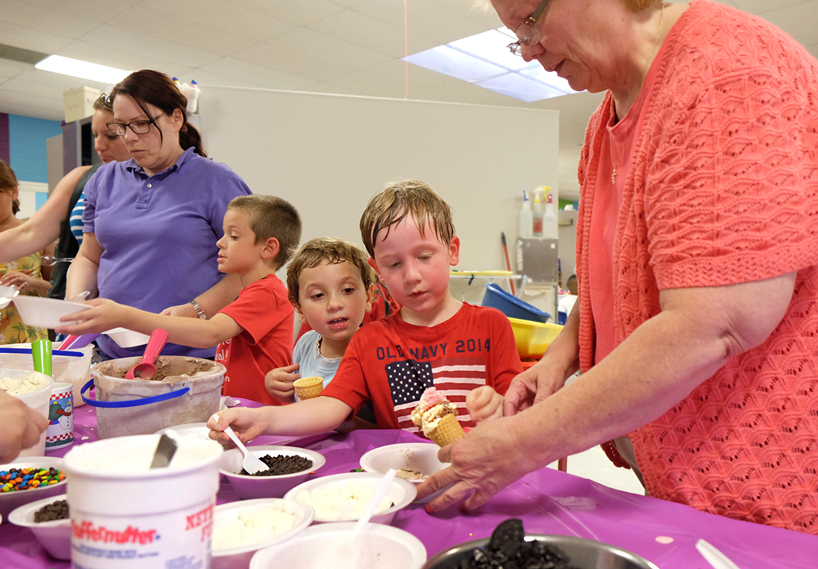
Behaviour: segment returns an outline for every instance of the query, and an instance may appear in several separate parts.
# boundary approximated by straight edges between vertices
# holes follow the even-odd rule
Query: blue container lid
[[[552,315],[512,295],[493,282],[486,285],[486,293],[483,298],[482,306],[490,306],[498,309],[508,317],[545,323]]]

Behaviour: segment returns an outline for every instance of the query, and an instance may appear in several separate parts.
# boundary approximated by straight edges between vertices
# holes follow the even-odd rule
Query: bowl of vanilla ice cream
[[[313,519],[313,509],[307,505],[277,498],[247,500],[220,505],[215,508],[212,544],[212,568],[217,569],[228,569],[247,568],[253,555],[260,549],[271,546],[296,536],[308,527]]]
[[[353,472],[333,475],[312,480],[295,487],[286,494],[283,498],[310,505],[315,511],[314,522],[332,522],[357,521],[372,498],[383,476],[382,474],[363,472]],[[406,480],[396,477],[382,502],[376,508],[370,523],[390,524],[398,511],[411,504],[417,494],[416,487]]]
[[[51,392],[54,381],[52,377],[39,372],[14,369],[0,369],[0,389],[4,390],[9,394],[21,400],[29,407],[48,418]],[[32,447],[21,451],[19,457],[32,456],[44,456],[45,450],[46,431],[43,431],[38,442]]]

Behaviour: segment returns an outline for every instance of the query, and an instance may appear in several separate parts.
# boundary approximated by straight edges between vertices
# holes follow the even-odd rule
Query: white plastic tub
[[[141,361],[139,357],[110,360],[92,366],[91,371],[96,389],[96,400],[88,398],[84,388],[82,397],[89,404],[96,407],[98,432],[101,439],[128,435],[150,434],[167,427],[181,424],[206,422],[219,408],[221,387],[224,380],[225,368],[222,364],[203,359],[180,356],[161,356],[157,361],[157,366],[166,376],[163,380],[123,379],[126,371]]]
[[[28,374],[32,374],[40,378],[43,382],[42,387],[35,391],[14,396],[23,401],[29,407],[41,414],[47,419],[48,415],[51,392],[54,381],[51,377],[37,372],[31,371],[12,369],[0,369],[0,378],[10,377],[11,378],[19,378]],[[45,450],[45,442],[47,430],[44,430],[40,437],[39,441],[32,447],[22,451],[19,456],[23,457],[30,456],[44,456]],[[27,357],[31,358],[30,353]]]
[[[90,379],[90,370],[94,347],[89,345],[81,348],[73,348],[65,351],[70,355],[52,355],[52,376],[55,382],[71,383],[73,387],[74,408],[84,405],[80,395],[81,387]],[[27,353],[1,353],[0,358],[0,367],[9,369],[34,370],[30,343],[5,345],[1,348],[13,350],[27,350]],[[53,345],[53,350],[58,350],[56,341]]]

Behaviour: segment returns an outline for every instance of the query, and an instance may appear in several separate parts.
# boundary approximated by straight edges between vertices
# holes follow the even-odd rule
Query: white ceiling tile
[[[358,70],[387,62],[395,58],[325,35],[320,32],[303,27],[300,27],[292,31],[267,42],[273,46],[287,49],[296,48],[301,54],[322,61],[342,66],[348,70]]]
[[[0,78],[7,78],[14,77],[23,72],[29,69],[33,69],[33,65],[15,61],[0,58]]]
[[[300,25],[305,25],[320,19],[327,18],[343,10],[344,6],[328,0],[310,0],[306,1],[280,0],[225,0],[230,4],[242,6],[248,9],[289,22]]]
[[[38,98],[56,100],[61,104],[63,103],[63,93],[64,89],[56,87],[21,80],[17,78],[11,78],[2,85],[2,90],[25,95],[36,95]],[[79,83],[75,86],[82,86],[84,81],[75,79]]]
[[[256,87],[285,90],[298,90],[314,83],[315,81],[299,76],[286,73],[244,61],[231,58],[224,58],[202,67],[201,69],[220,76],[246,82]],[[219,85],[225,84],[235,85],[235,83],[212,83]],[[202,83],[197,77],[191,77]]]
[[[0,21],[0,38],[2,43],[16,47],[52,54],[62,47],[70,43],[71,38],[64,35],[58,35],[46,32],[33,28],[28,28]]]
[[[295,76],[299,75],[314,81],[323,81],[340,76],[351,71],[350,69],[308,56],[297,50],[292,50],[274,46],[268,43],[261,43],[252,47],[233,54],[234,58],[287,73]]]
[[[198,67],[219,59],[220,55],[213,52],[175,43],[169,40],[156,38],[134,31],[111,25],[103,25],[83,37],[82,44],[75,42],[68,46],[67,50],[87,50],[89,60],[94,62],[121,68],[130,69],[150,68],[153,62],[166,62],[186,67]]]
[[[175,0],[171,2],[164,0],[143,0],[141,4],[143,8],[159,11],[189,20],[220,30],[261,41],[277,36],[294,28],[296,24],[279,19],[255,10],[249,9],[242,3],[232,3],[225,0],[210,0],[206,2],[199,0]],[[225,18],[225,14],[230,14],[229,18]]]
[[[96,0],[14,0],[18,2],[22,2],[76,18],[81,18],[93,22],[103,23],[116,16],[126,11],[141,0],[107,0],[103,3]]]
[[[32,84],[41,86],[45,89],[56,89],[61,92],[67,90],[79,87],[86,86],[99,89],[105,88],[105,84],[98,82],[37,69],[30,65],[28,69],[24,70],[13,79]]]
[[[98,22],[36,5],[16,0],[0,0],[0,18],[5,23],[63,36],[75,38],[80,36],[97,26]]]
[[[403,25],[397,26],[352,10],[346,10],[332,17],[309,24],[309,28],[353,44],[397,58],[403,57],[407,52],[406,47],[405,34]],[[437,41],[417,33],[411,33],[408,39],[408,54],[416,53],[440,45]]]
[[[148,9],[140,5],[111,20],[109,24],[123,29],[130,30],[134,29],[134,22],[143,22],[139,27],[140,33],[164,41],[174,42],[186,46],[219,54],[226,55],[253,45],[257,41],[248,37],[224,31],[209,25],[199,23],[179,16],[155,9]]]
[[[51,120],[64,120],[64,108],[61,101],[58,106],[53,99],[38,97],[36,93],[21,93],[4,90],[5,82],[0,88],[0,111],[5,113],[40,118],[45,118]]]

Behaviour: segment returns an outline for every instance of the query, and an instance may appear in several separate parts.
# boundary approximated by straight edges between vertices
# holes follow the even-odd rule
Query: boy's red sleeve
[[[512,380],[523,371],[512,329],[507,317],[498,311],[492,315],[489,325],[492,332],[492,344],[490,374],[488,378],[490,384],[499,394],[504,395],[508,389]]]

